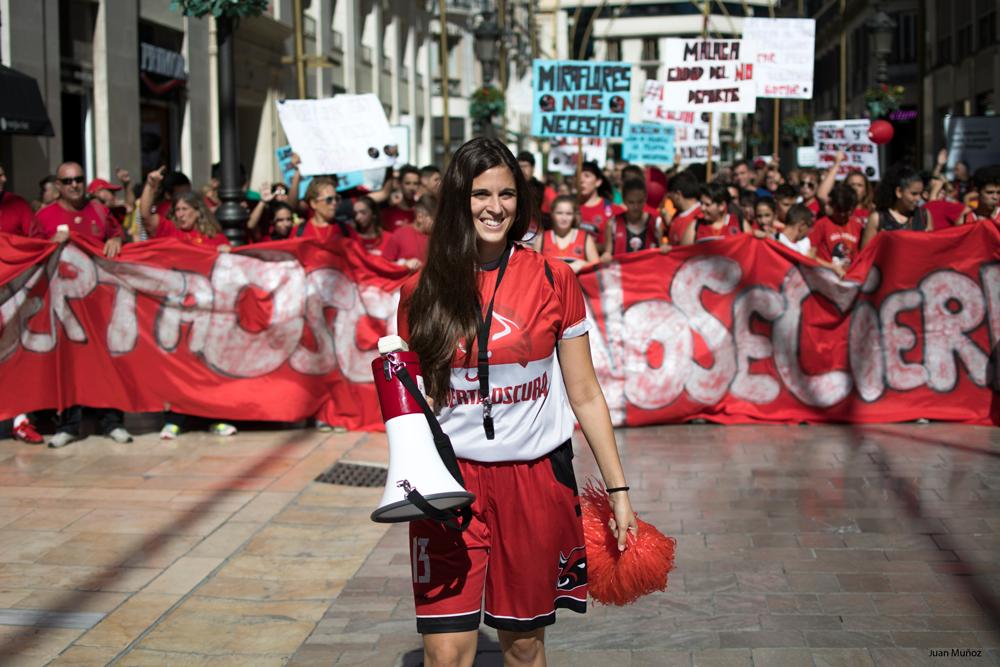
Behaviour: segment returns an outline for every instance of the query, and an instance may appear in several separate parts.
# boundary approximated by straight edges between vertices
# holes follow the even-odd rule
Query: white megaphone
[[[471,504],[475,497],[460,485],[446,467],[439,453],[426,415],[418,401],[411,395],[399,377],[399,371],[404,368],[416,386],[422,390],[422,381],[418,357],[399,336],[389,336],[379,339],[378,348],[381,356],[373,361],[372,366],[375,384],[385,425],[389,449],[389,465],[385,489],[378,508],[370,515],[374,522],[393,523],[431,518],[408,498],[413,490],[437,511],[457,510]]]

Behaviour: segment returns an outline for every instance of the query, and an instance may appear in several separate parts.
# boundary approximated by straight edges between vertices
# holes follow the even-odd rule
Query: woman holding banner
[[[925,188],[922,176],[908,165],[898,165],[889,171],[879,185],[875,197],[875,210],[870,215],[862,237],[862,247],[867,247],[879,231],[917,231],[928,232],[934,230],[934,222],[930,213],[923,205],[922,197]]]
[[[486,624],[497,629],[506,665],[544,665],[544,627],[555,622],[556,607],[585,613],[587,596],[585,548],[572,463],[571,439],[576,415],[609,489],[615,517],[608,525],[624,550],[628,531],[637,529],[607,407],[591,362],[583,293],[569,265],[547,261],[539,254],[517,244],[529,227],[531,208],[526,182],[513,155],[501,141],[476,137],[457,151],[443,178],[440,205],[430,241],[426,266],[402,288],[397,329],[420,357],[426,389],[453,444],[466,485],[476,497],[470,527],[462,533],[432,521],[413,521],[409,532],[418,630],[423,635],[426,666],[473,665],[482,610]]]

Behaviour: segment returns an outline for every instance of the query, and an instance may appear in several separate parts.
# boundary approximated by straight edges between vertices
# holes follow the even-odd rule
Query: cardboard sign
[[[696,163],[703,163],[707,161],[709,140],[709,112],[677,111],[665,110],[660,103],[643,105],[643,115],[645,120],[664,124],[674,128],[674,150],[679,153],[681,167]],[[648,99],[659,98],[659,90],[663,88],[663,81],[646,81],[647,92],[652,89],[652,93],[647,95]],[[716,149],[720,146],[719,133],[719,118],[717,116],[712,128],[712,144]],[[718,155],[717,149],[713,154]]]
[[[671,166],[675,158],[675,127],[653,123],[630,125],[623,147],[622,158],[627,161],[647,165]]]
[[[617,62],[606,62],[533,60],[533,93],[532,134],[537,137],[597,137],[624,138],[629,117],[631,76],[631,64]]]
[[[817,166],[818,160],[817,150],[815,146],[803,146],[797,148],[797,154],[796,163],[798,167],[813,167]]]
[[[953,173],[954,166],[959,161],[964,161],[972,172],[983,166],[1000,164],[1000,116],[982,117],[967,117],[945,116],[945,132],[948,151],[948,173]]]
[[[753,113],[756,106],[756,84],[754,78],[754,65],[746,58],[749,54],[742,40],[705,40],[695,39],[666,39],[665,59],[667,74],[658,99],[649,99],[651,89],[647,87],[643,100],[644,105],[654,103],[674,111],[712,111]]]
[[[300,171],[303,176],[344,173],[394,165],[400,150],[394,139],[381,104],[374,94],[343,95],[317,100],[286,100],[277,102],[277,111],[284,130],[293,149],[301,158]]]
[[[578,143],[577,139],[561,138],[552,142],[548,159],[548,171],[569,175],[575,174],[577,167]],[[606,163],[608,141],[598,138],[581,139],[583,150],[583,161],[594,161],[602,170]]]
[[[838,151],[843,150],[847,157],[841,164],[836,177],[839,181],[844,178],[852,171],[859,170],[870,180],[880,180],[878,153],[878,146],[868,138],[870,119],[854,119],[843,121],[819,121],[814,124],[814,143],[817,150],[817,168],[826,169],[831,166]]]
[[[815,55],[815,19],[777,19],[746,17],[743,23],[743,41],[751,57],[746,59],[753,64],[757,97],[770,98],[812,99],[813,94],[813,75]]]

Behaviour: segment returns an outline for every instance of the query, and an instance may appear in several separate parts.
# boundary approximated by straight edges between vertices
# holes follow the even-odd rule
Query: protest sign
[[[756,106],[756,92],[753,65],[744,57],[747,53],[741,40],[666,39],[665,58],[667,76],[656,100],[650,99],[651,89],[646,87],[643,103],[655,103],[669,110],[737,112],[752,113]]]
[[[280,121],[293,149],[301,158],[300,171],[303,176],[344,173],[393,165],[398,156],[399,148],[394,139],[380,101],[374,94],[346,95],[317,100],[285,100],[276,102]]]
[[[674,127],[674,148],[680,155],[680,164],[684,166],[707,161],[709,140],[709,112],[673,111],[666,109],[660,101],[663,97],[660,92],[665,85],[660,81],[647,80],[643,108],[643,120],[667,125]],[[716,149],[720,145],[719,134],[719,120],[717,117],[712,125],[712,144]]]
[[[411,129],[409,125],[402,124],[400,125],[390,125],[390,131],[393,137],[393,143],[398,147],[398,153],[395,160],[396,166],[401,166],[410,163],[410,135]]]
[[[797,156],[796,163],[798,167],[813,167],[817,166],[818,154],[815,146],[803,146],[797,148]]]
[[[843,151],[847,157],[841,164],[836,177],[839,181],[844,178],[852,171],[859,170],[870,180],[880,180],[878,153],[878,146],[869,139],[868,132],[871,120],[867,119],[853,119],[841,121],[818,121],[814,123],[814,142],[817,152],[817,167],[825,169],[832,165],[838,151]]]
[[[578,159],[578,139],[561,138],[552,141],[548,159],[548,171],[560,173],[564,175],[573,175],[576,171]],[[602,170],[606,163],[608,141],[598,138],[587,138],[579,140],[583,148],[583,161],[594,161]]]
[[[674,163],[675,155],[675,148],[674,144],[675,132],[675,127],[654,123],[630,124],[623,146],[622,157],[626,161],[652,165],[670,166]]]
[[[1000,116],[967,117],[945,116],[945,132],[948,151],[948,172],[953,173],[955,164],[960,160],[965,162],[972,172],[981,167],[1000,163]]]
[[[579,273],[587,308],[593,364],[615,426],[674,423],[700,418],[722,423],[879,422],[927,419],[994,425],[998,420],[993,342],[1000,338],[1000,230],[988,221],[927,234],[881,233],[858,255],[843,278],[774,241],[743,234],[660,252],[651,249]],[[225,420],[296,421],[310,417],[354,429],[383,428],[371,371],[379,337],[397,333],[396,309],[407,269],[365,252],[360,243],[294,239],[249,246],[218,254],[173,238],[127,244],[113,262],[103,258],[103,247],[74,234],[66,245],[0,233],[0,366],[3,378],[47,380],[0,382],[0,419],[31,411],[82,404],[139,412],[164,410]],[[516,290],[499,290],[493,334],[535,317]],[[451,392],[448,403],[478,401],[472,386],[465,396]],[[518,400],[495,385],[494,403]]]
[[[532,134],[537,137],[599,137],[622,138],[628,125],[631,81],[631,64],[618,62],[606,62],[533,60],[533,93]]]
[[[276,156],[282,175],[283,182],[290,187],[295,170],[292,166],[291,161],[291,157],[293,153],[291,146],[287,145],[276,148]],[[313,177],[309,176],[307,177],[301,177],[298,195],[299,200],[304,199],[307,188]]]
[[[744,59],[753,64],[753,77],[756,83],[756,96],[768,98],[812,99],[813,94],[813,74],[815,55],[815,19],[778,19],[746,17],[743,23],[743,41],[749,55]]]

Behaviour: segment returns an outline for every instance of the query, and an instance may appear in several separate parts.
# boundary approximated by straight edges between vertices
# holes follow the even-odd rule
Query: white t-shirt
[[[796,242],[790,241],[786,235],[782,231],[778,237],[778,241],[782,244],[803,255],[808,256],[811,249],[811,243],[809,237],[806,236]]]

